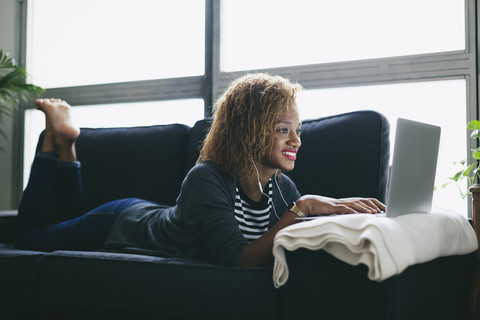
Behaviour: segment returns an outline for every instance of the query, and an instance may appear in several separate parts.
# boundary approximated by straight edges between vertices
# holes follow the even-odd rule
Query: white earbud
[[[253,164],[256,171],[258,184],[260,192],[263,194],[263,190],[259,177],[259,172],[254,160],[253,161],[253,156],[251,159]]]
[[[260,181],[258,168],[257,167],[252,157],[251,159],[255,168],[257,176],[257,178],[259,189],[263,195],[265,195],[268,199],[268,200],[272,205],[273,210],[276,217],[280,220],[280,218],[277,213],[275,207],[274,203],[272,198],[263,192],[263,189]],[[276,174],[277,176],[278,169],[277,169],[274,175],[274,181],[277,188],[280,194],[282,199],[284,202],[287,207],[288,205],[283,195],[276,179]]]

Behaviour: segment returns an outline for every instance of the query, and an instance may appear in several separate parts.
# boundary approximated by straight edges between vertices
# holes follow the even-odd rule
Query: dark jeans
[[[102,247],[117,216],[131,205],[143,201],[136,198],[131,198],[112,201],[100,206],[95,209],[83,214],[83,190],[81,178],[80,162],[60,163],[54,153],[40,153],[33,162],[28,185],[23,194],[18,212],[16,232],[14,244],[18,248],[22,249],[46,251],[61,250],[94,250]]]

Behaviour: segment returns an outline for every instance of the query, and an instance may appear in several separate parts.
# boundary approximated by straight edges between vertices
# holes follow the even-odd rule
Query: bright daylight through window
[[[71,95],[77,100],[74,110],[83,127],[149,125],[174,122],[189,124],[209,114],[211,105],[232,79],[249,71],[265,71],[282,75],[299,81],[306,89],[299,98],[302,118],[314,118],[361,109],[374,109],[386,115],[392,127],[391,138],[393,142],[396,119],[402,117],[443,126],[436,184],[440,186],[456,171],[452,162],[466,159],[468,148],[465,125],[473,117],[476,103],[471,79],[476,71],[475,53],[471,51],[469,30],[473,29],[471,1],[445,0],[410,0],[396,1],[374,0],[317,1],[311,0],[185,0],[167,1],[145,0],[44,0],[29,2],[27,30],[27,69],[35,84],[49,88],[50,92]],[[24,174],[27,178],[39,128],[44,124],[32,109],[26,111],[25,122]],[[461,199],[455,185],[438,189],[434,196],[434,206],[445,207],[467,214],[467,201]],[[43,19],[47,15],[54,15],[57,19]]]
[[[43,0],[41,1],[29,1],[29,11],[27,68],[35,84],[49,88],[119,82],[199,75],[204,73],[204,20],[205,5],[203,1],[193,0],[160,1],[144,0],[131,1],[127,0]],[[48,16],[55,16],[55,19],[44,19]]]
[[[243,70],[356,60],[407,55],[459,50],[465,49],[464,24],[464,6],[462,1],[410,0],[394,1],[376,0],[324,1],[298,0],[294,2],[287,0],[264,1],[252,0],[231,1],[227,0],[222,2],[222,51],[221,70],[226,71]]]
[[[465,134],[465,112],[466,106],[465,95],[466,89],[464,80],[450,80],[446,81],[418,82],[360,87],[354,87],[319,90],[309,90],[300,95],[299,102],[302,112],[302,118],[312,118],[357,110],[375,110],[380,112],[388,118],[390,123],[390,130],[391,152],[393,152],[393,145],[396,129],[396,121],[392,120],[400,117],[438,125],[442,128],[441,138],[436,177],[436,190],[434,194],[434,206],[454,209],[459,212],[467,212],[467,201],[461,198],[456,185],[452,183],[442,189],[443,184],[450,181],[448,177],[452,176],[456,168],[453,162],[465,159],[466,145],[462,142],[466,141]],[[465,189],[465,182],[460,186]],[[360,158],[363,155],[355,155]],[[358,128],[361,130],[361,123]]]

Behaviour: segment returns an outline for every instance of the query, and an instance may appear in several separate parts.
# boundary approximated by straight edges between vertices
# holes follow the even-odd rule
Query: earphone
[[[253,159],[253,156],[251,159],[253,164],[256,171],[258,184],[259,189],[261,193],[265,195],[265,192],[264,194],[263,190],[259,177],[259,172],[257,167]],[[266,195],[267,197],[269,196],[267,195]]]
[[[268,198],[268,203],[269,201],[272,205],[272,206],[274,213],[278,220],[280,220],[280,218],[277,213],[276,210],[275,206],[271,197],[263,192],[263,189],[260,180],[259,176],[259,172],[254,160],[253,161],[253,156],[251,159],[253,163],[255,170],[256,170],[257,178],[259,189],[261,193],[262,194]],[[276,178],[278,170],[278,168],[275,172],[274,177],[274,181],[277,188],[280,194],[283,201],[288,208],[288,205],[283,195],[279,186]]]

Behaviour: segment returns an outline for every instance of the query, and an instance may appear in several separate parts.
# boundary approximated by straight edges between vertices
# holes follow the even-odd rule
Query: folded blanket
[[[322,249],[339,259],[352,265],[364,264],[369,268],[368,276],[371,280],[382,281],[405,270],[408,266],[429,261],[442,256],[465,254],[475,251],[478,247],[477,239],[474,231],[466,218],[455,212],[442,209],[437,209],[430,214],[408,214],[394,218],[365,214],[327,216],[293,225],[286,228],[277,233],[274,241],[273,254],[275,259],[273,278],[276,289],[287,282],[289,274],[284,249],[291,251],[301,248],[316,250]]]

